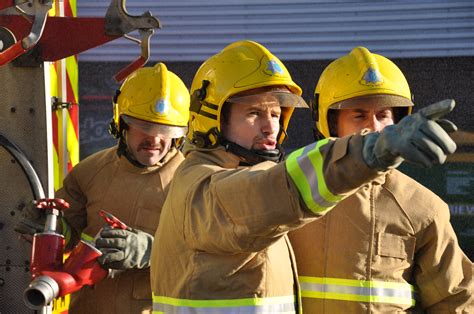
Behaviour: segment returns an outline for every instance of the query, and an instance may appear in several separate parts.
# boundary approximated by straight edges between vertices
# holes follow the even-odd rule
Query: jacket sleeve
[[[290,229],[301,225],[304,220],[309,218],[309,213],[302,211],[297,192],[293,186],[289,185],[283,164],[277,165],[268,169],[269,165],[275,165],[270,162],[265,162],[255,166],[235,169],[226,169],[215,173],[203,180],[199,180],[192,188],[186,200],[186,206],[184,232],[189,244],[196,249],[216,253],[234,253],[244,251],[259,251],[277,240]]]
[[[63,182],[63,187],[56,192],[56,197],[64,199],[69,203],[70,207],[64,210],[63,217],[62,232],[66,239],[67,247],[72,248],[80,239],[82,230],[87,226],[87,211],[86,209],[87,199],[82,191],[75,175],[75,169],[73,169],[66,177]]]
[[[250,167],[219,171],[204,180],[198,182],[189,195],[186,204],[188,211],[185,215],[185,233],[191,246],[210,252],[258,251],[270,245],[291,230],[298,228],[331,209],[341,200],[352,193],[361,185],[378,175],[377,171],[368,169],[363,162],[361,150],[363,140],[360,135],[353,140],[349,139],[327,140],[313,144],[292,154],[286,162],[273,166],[266,162]],[[324,201],[313,207],[314,194],[319,194]],[[336,180],[331,176],[342,176]],[[288,166],[292,161],[293,165]],[[350,174],[345,172],[350,170]]]
[[[421,236],[417,238],[417,246],[416,267],[414,271],[415,279],[419,290],[422,307],[429,313],[474,313],[473,302],[473,264],[460,248],[455,234],[449,221],[450,216],[448,207],[445,203],[440,201],[442,208],[423,232]]]
[[[369,168],[363,160],[362,152],[365,138],[364,133],[353,135],[337,139],[327,139],[319,141],[298,150],[290,154],[286,162],[287,173],[296,187],[304,203],[308,209],[316,215],[321,215],[334,207],[343,199],[352,194],[361,186],[384,173]]]

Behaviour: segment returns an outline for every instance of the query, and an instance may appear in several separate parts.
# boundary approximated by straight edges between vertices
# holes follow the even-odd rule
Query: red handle
[[[35,201],[35,204],[37,208],[46,209],[57,209],[61,211],[65,210],[66,209],[70,207],[69,203],[64,200],[59,198],[48,199],[44,198],[46,199],[40,199]]]
[[[136,70],[140,68],[146,63],[147,59],[141,56],[133,62],[121,70],[114,76],[115,80],[119,83],[125,79],[126,77]]]
[[[0,53],[0,66],[1,66],[13,60],[27,51],[22,47],[22,41],[18,41],[13,45],[8,48],[4,51]]]
[[[104,221],[108,224],[113,228],[121,229],[125,230],[129,227],[128,226],[113,215],[106,211],[102,210],[99,211],[100,216],[104,219]]]

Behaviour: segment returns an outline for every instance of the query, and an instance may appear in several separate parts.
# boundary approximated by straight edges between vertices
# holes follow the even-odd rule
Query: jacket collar
[[[118,160],[116,161],[119,163],[119,167],[130,173],[143,174],[155,172],[162,168],[165,165],[174,157],[177,155],[178,151],[175,147],[172,147],[162,160],[155,165],[147,167],[138,167],[134,165],[123,155],[119,156],[117,155]]]
[[[208,164],[212,165],[216,165],[223,168],[234,169],[239,167],[241,161],[238,156],[230,152],[226,151],[223,146],[219,146],[213,149],[196,149],[186,150],[186,158],[192,160],[197,157],[200,163]]]

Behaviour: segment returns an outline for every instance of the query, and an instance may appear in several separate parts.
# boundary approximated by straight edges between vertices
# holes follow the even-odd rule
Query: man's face
[[[338,110],[337,125],[337,136],[341,137],[355,133],[366,128],[372,131],[381,131],[386,126],[394,124],[393,108],[382,108],[374,104],[367,103],[358,107],[359,108],[343,109]]]
[[[279,102],[275,100],[275,98],[268,94],[253,95],[247,103],[229,103],[225,106],[230,106],[228,124],[223,123],[222,128],[223,135],[226,139],[239,145],[247,149],[260,150],[272,150],[276,148],[277,142],[277,138],[280,128],[280,121],[281,110]]]
[[[131,153],[139,163],[145,166],[152,166],[158,163],[168,152],[171,146],[172,138],[159,135],[151,135],[146,133],[141,129],[133,125],[129,124],[128,129],[126,132],[126,142],[129,153]]]

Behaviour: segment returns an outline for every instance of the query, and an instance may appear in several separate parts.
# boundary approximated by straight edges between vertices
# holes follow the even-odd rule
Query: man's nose
[[[148,135],[146,139],[149,143],[155,144],[155,145],[160,143],[162,141],[162,137],[159,135]]]
[[[262,133],[267,134],[265,135],[275,134],[279,132],[279,121],[276,119],[271,115],[266,115],[262,120],[261,129]]]
[[[383,129],[383,125],[378,119],[376,115],[372,115],[368,120],[368,125],[365,127],[367,128],[374,132],[378,132],[382,130]]]

